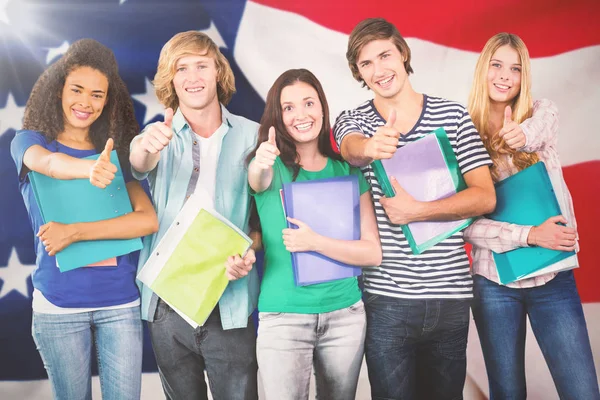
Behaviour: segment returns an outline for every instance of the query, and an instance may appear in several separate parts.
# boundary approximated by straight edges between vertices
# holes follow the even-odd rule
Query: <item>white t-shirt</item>
[[[202,206],[209,209],[215,209],[215,203],[216,173],[223,138],[228,128],[227,124],[222,124],[210,137],[205,138],[195,134],[197,140],[200,147],[200,169],[197,184],[196,182],[195,194],[200,197]]]

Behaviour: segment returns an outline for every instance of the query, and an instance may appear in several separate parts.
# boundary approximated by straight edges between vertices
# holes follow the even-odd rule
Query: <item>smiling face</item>
[[[487,79],[489,96],[491,102],[507,105],[512,102],[519,93],[521,89],[521,74],[522,68],[520,58],[516,50],[509,45],[504,45],[496,50],[492,56],[488,68]]]
[[[393,98],[401,92],[404,87],[407,80],[408,76],[404,63],[404,58],[399,50],[391,39],[381,39],[369,42],[361,49],[358,55],[356,64],[361,77],[367,85],[377,96],[388,99]]]
[[[175,75],[172,82],[179,101],[179,105],[183,113],[195,110],[201,110],[206,108],[216,102],[218,103],[217,88],[217,79],[218,73],[214,58],[208,56],[194,55],[180,58],[177,62]]]
[[[317,91],[310,85],[304,82],[299,81],[291,85],[287,86],[282,90],[280,98],[282,119],[287,131],[296,143],[308,143],[317,141],[323,125],[323,109]]]
[[[91,126],[100,116],[107,101],[108,87],[109,83],[107,77],[99,71],[90,67],[79,67],[72,70],[66,78],[61,97],[64,121],[64,130],[84,130],[88,132]]]

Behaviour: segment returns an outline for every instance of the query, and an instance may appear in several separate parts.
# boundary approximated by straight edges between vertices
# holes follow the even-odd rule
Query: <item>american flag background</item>
[[[73,41],[86,37],[96,39],[114,50],[123,77],[133,98],[137,119],[141,126],[161,118],[164,110],[155,98],[151,83],[161,47],[178,31],[199,30],[209,34],[229,60],[236,78],[237,92],[229,106],[231,112],[259,121],[267,91],[280,73],[289,68],[308,68],[321,80],[328,98],[332,119],[373,95],[353,80],[345,59],[348,34],[365,17],[383,17],[396,24],[412,49],[412,85],[417,91],[466,103],[477,58],[487,39],[502,30],[520,35],[532,55],[533,98],[549,98],[557,104],[560,112],[559,149],[567,183],[573,196],[580,237],[580,268],[575,271],[598,368],[600,363],[600,258],[595,251],[600,223],[600,11],[600,0],[505,0],[501,2],[466,0],[403,1],[399,0],[84,0],[0,0],[0,399],[48,399],[52,396],[40,358],[31,337],[31,273],[34,268],[33,234],[17,184],[17,173],[8,149],[16,129],[20,129],[25,104],[34,83],[43,70],[62,55]],[[526,355],[529,398],[558,399],[558,395],[530,330]],[[471,326],[468,353],[468,399],[488,398],[485,369],[474,325]],[[146,334],[143,398],[163,398],[149,340]],[[369,399],[368,383],[363,370],[357,399]]]

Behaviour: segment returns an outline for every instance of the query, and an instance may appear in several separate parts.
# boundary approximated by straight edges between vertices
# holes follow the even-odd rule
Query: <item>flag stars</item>
[[[46,64],[49,64],[58,57],[59,57],[65,54],[69,47],[69,43],[68,41],[64,41],[59,47],[51,48],[47,48],[48,52],[46,58]]]
[[[164,107],[158,100],[155,95],[153,86],[151,82],[148,78],[145,78],[145,93],[141,94],[136,94],[132,95],[133,98],[144,105],[146,109],[143,124],[145,125],[157,116],[163,115],[164,111]]]
[[[25,265],[20,262],[15,248],[13,248],[6,267],[0,266],[0,281],[2,281],[2,286],[0,286],[0,300],[14,290],[26,298],[29,298],[28,279],[35,268],[35,265]]]
[[[10,129],[19,130],[22,126],[22,121],[25,109],[24,105],[21,107],[17,105],[12,94],[9,92],[6,104],[3,108],[0,108],[0,136]]]
[[[207,35],[212,39],[219,48],[227,48],[227,45],[215,25],[213,21],[211,21],[209,28],[203,30],[199,30],[199,32],[205,33]]]

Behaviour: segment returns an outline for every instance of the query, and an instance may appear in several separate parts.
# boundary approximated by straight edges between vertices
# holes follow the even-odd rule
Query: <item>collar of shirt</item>
[[[185,135],[189,132],[193,132],[189,124],[179,108],[175,114],[174,114],[172,122],[172,127],[175,134],[180,135]],[[222,129],[224,129],[223,136],[233,127],[232,123],[233,117],[225,107],[221,104],[221,111],[222,123],[215,133],[217,133]]]

